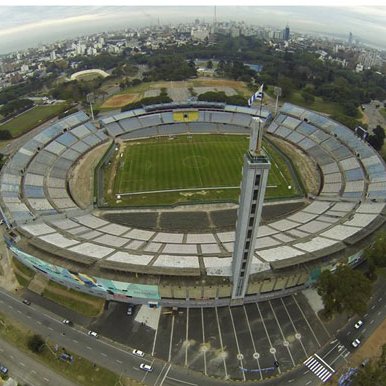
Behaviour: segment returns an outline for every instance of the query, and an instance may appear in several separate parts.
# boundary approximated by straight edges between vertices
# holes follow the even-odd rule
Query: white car
[[[132,351],[133,354],[140,357],[144,357],[145,354],[141,350],[135,349]]]
[[[359,339],[355,339],[352,343],[352,345],[355,349],[356,348],[360,345],[360,340]]]
[[[363,321],[362,320],[358,320],[355,324],[355,326],[354,324],[355,329],[359,329],[363,324]]]
[[[98,337],[98,334],[95,332],[90,330],[89,332],[88,330],[88,335],[92,336],[96,338]]]
[[[140,369],[141,369],[147,372],[152,372],[153,370],[152,366],[149,365],[144,363],[142,363],[139,365]]]
[[[72,322],[70,320],[66,319],[65,319],[61,322],[64,324],[68,325],[72,325]]]

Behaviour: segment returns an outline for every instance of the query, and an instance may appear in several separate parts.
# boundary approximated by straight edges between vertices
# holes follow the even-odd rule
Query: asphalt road
[[[148,356],[142,359],[132,354],[130,349],[101,337],[97,339],[87,335],[87,330],[77,327],[70,327],[63,325],[60,318],[39,307],[33,303],[29,306],[24,304],[17,298],[3,290],[0,290],[0,307],[2,311],[12,318],[16,319],[44,337],[48,337],[68,350],[88,359],[100,366],[108,368],[115,372],[143,382],[148,385],[163,386],[192,385],[190,386],[222,385],[230,383],[220,379],[210,378],[181,366],[177,366]],[[325,368],[331,368],[333,372],[338,368],[345,365],[348,356],[354,349],[351,345],[352,340],[359,336],[363,342],[386,317],[386,310],[384,294],[386,287],[386,283],[379,282],[369,305],[369,312],[363,317],[364,323],[363,328],[357,331],[352,327],[357,320],[350,320],[347,325],[338,332],[336,336],[317,352]],[[315,386],[323,383],[307,366],[303,365],[278,376],[259,382],[260,385],[278,385]],[[140,362],[151,364],[155,370],[151,373],[146,373],[139,369]],[[256,381],[250,382],[246,381],[244,385],[256,385]],[[10,362],[3,361],[7,364],[10,363],[10,371],[14,372]],[[32,363],[30,370],[37,371]],[[278,371],[271,375],[279,375]]]
[[[71,382],[37,361],[33,359],[28,355],[1,339],[0,340],[0,362],[9,369],[9,376],[21,383],[36,386],[47,386],[55,384],[57,386],[76,386],[76,384]]]

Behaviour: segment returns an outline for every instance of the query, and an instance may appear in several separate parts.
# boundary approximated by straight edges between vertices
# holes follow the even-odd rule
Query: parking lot
[[[111,304],[108,311],[92,326],[103,335],[171,363],[187,367],[210,376],[243,380],[261,379],[284,372],[301,363],[326,343],[334,331],[329,332],[311,308],[306,298],[301,293],[278,299],[236,307],[175,309],[160,309],[158,324],[151,328],[144,323],[135,320],[139,310],[138,306],[133,316],[126,315],[127,304]]]

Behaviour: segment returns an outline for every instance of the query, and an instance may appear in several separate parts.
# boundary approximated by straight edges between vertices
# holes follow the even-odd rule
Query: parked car
[[[363,321],[362,320],[358,320],[355,324],[355,326],[354,324],[355,329],[359,329],[363,324]]]
[[[357,348],[360,344],[361,343],[359,339],[358,338],[356,339],[352,342],[352,346],[355,348]]]
[[[134,309],[134,305],[130,304],[129,303],[127,311],[127,315],[129,315],[129,316],[133,315]]]
[[[23,301],[22,302],[27,305],[31,305],[31,301],[30,301],[27,299],[23,299]]]
[[[147,372],[152,372],[153,370],[152,366],[148,365],[150,364],[141,363],[139,367],[141,367],[139,368]]]
[[[88,335],[92,336],[96,338],[98,337],[98,334],[94,331],[90,331],[92,330],[88,331]]]
[[[62,322],[62,323],[67,325],[72,326],[73,324],[70,320],[66,319],[65,318]]]
[[[4,366],[0,364],[0,374],[5,375],[7,375],[8,371],[8,370],[9,369]]]
[[[135,349],[132,351],[133,354],[140,357],[144,357],[145,354],[141,350]]]

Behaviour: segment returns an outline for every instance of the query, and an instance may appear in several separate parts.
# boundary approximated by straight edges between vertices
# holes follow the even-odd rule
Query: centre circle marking
[[[207,157],[203,156],[196,155],[194,156],[189,156],[184,158],[183,161],[183,165],[189,168],[194,169],[201,169],[206,167],[209,166],[209,161]]]

